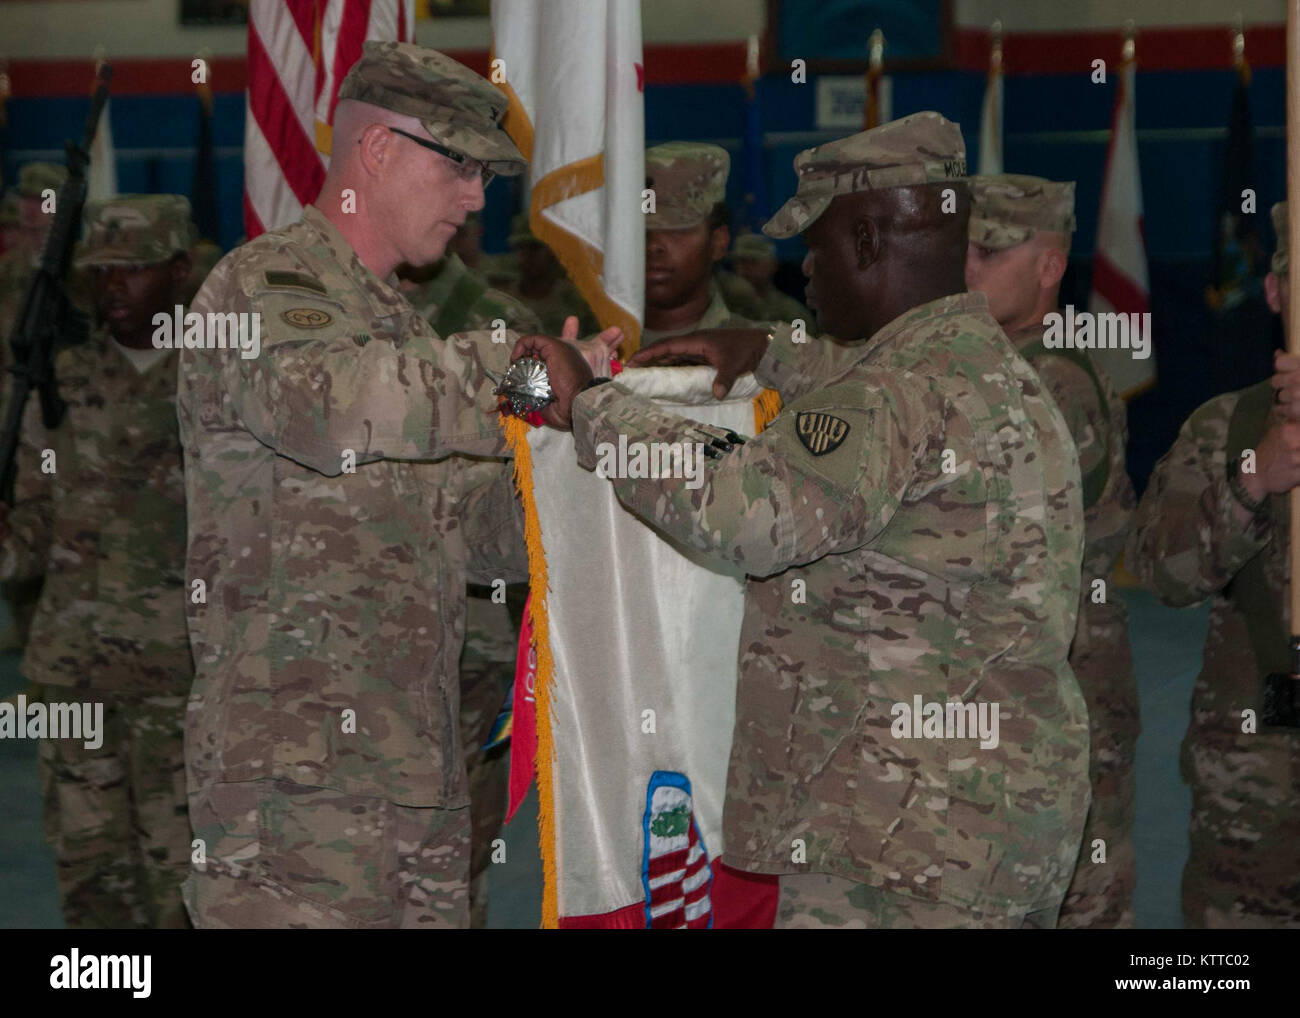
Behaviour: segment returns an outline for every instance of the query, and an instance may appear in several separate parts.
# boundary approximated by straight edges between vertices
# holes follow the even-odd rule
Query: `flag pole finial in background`
[[[1133,19],[1125,19],[1122,30],[1123,39],[1122,52],[1122,62],[1127,65],[1135,63],[1136,43],[1136,27]]]
[[[863,127],[865,131],[881,124],[881,115],[879,91],[883,65],[883,53],[886,41],[881,28],[876,28],[871,34],[868,41],[868,65],[865,78],[866,99],[863,110]]]
[[[995,20],[991,25],[990,76],[1000,74],[1002,69],[1003,51],[1003,28],[1001,20]]]

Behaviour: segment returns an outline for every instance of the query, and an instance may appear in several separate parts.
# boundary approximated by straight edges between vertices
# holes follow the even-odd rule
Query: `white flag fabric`
[[[546,0],[493,0],[492,13],[494,63],[490,79],[507,93],[511,105],[503,124],[529,162],[530,203],[529,216],[531,231],[554,251],[603,326],[618,325],[624,329],[625,353],[639,344],[644,288],[644,222],[640,196],[645,185],[643,83],[640,0]]]
[[[542,851],[548,880],[545,925],[623,927],[709,925],[708,864],[722,855],[722,810],[733,725],[738,651],[744,600],[743,573],[710,562],[670,541],[622,507],[608,481],[577,466],[571,434],[535,427],[527,435],[531,482],[523,497],[535,507],[548,580],[545,633],[553,663],[546,696],[539,696],[539,784],[543,822]],[[762,391],[752,375],[742,377],[722,403],[711,397],[712,367],[627,369],[618,381],[673,413],[748,436],[756,430],[755,399]],[[682,442],[708,441],[685,430]]]
[[[1001,174],[1003,170],[1003,79],[1000,72],[993,71],[987,80],[981,116],[979,144],[979,156],[978,173],[982,175]]]
[[[116,155],[112,134],[110,112],[111,100],[107,100],[104,106],[91,147],[90,160],[87,177],[87,198],[92,200],[105,199],[119,194],[116,168]]]
[[[1129,329],[1149,327],[1149,278],[1144,236],[1143,206],[1135,124],[1134,68],[1128,61],[1121,70],[1102,191],[1089,309],[1094,314],[1119,312],[1129,315]],[[1148,356],[1140,359],[1133,356],[1133,349],[1096,349],[1092,351],[1122,396],[1131,397],[1155,382],[1155,362],[1150,344],[1146,348]]]

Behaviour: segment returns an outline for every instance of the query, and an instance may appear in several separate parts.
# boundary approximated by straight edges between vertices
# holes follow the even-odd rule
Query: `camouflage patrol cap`
[[[19,226],[21,221],[20,206],[20,197],[16,190],[10,189],[4,193],[3,198],[0,202],[0,226],[13,227]]]
[[[965,149],[959,126],[935,112],[925,111],[801,152],[793,161],[799,184],[795,195],[764,225],[763,232],[774,238],[787,238],[806,230],[828,208],[835,196],[871,190],[966,179]]]
[[[969,227],[969,238],[972,243],[994,250],[1009,249],[1029,239],[1038,231],[1072,233],[1076,227],[1074,212],[1074,181],[1056,182],[1035,176],[1008,174],[975,176],[971,177],[972,209]]]
[[[655,191],[655,212],[646,214],[646,226],[650,229],[683,229],[697,226],[708,219],[715,205],[725,200],[725,192],[730,166],[730,157],[726,150],[716,145],[692,142],[670,142],[652,147],[645,152],[646,186]]]
[[[732,253],[733,259],[749,259],[760,261],[774,259],[776,254],[775,245],[767,238],[757,234],[741,234],[734,242]]]
[[[338,100],[352,99],[418,118],[432,139],[457,152],[477,160],[499,175],[519,175],[527,163],[500,123],[508,105],[506,95],[470,69],[439,52],[409,43],[369,41],[339,88]]]
[[[162,262],[190,248],[190,203],[184,196],[172,194],[124,195],[86,202],[84,248],[74,260],[77,267],[104,265],[147,265]]]
[[[512,248],[525,245],[541,243],[536,236],[532,233],[527,212],[521,212],[512,216],[508,241],[508,245]]]
[[[17,191],[21,196],[31,198],[41,198],[45,189],[52,189],[57,192],[67,177],[66,167],[46,162],[33,162],[25,165],[19,169]]]
[[[1274,274],[1284,276],[1288,273],[1289,261],[1288,217],[1287,203],[1283,201],[1273,205],[1270,211],[1271,219],[1277,239],[1276,247],[1272,256],[1270,268]]]

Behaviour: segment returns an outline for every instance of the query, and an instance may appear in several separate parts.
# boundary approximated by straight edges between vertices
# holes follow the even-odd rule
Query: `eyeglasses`
[[[423,138],[403,130],[389,127],[390,131],[401,135],[457,163],[457,177],[466,183],[479,177],[485,189],[496,174],[479,160],[471,158],[428,139]]]

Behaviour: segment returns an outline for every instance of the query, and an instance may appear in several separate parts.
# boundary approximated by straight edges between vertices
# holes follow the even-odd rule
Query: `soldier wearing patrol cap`
[[[1092,801],[1075,874],[1061,911],[1059,925],[1064,928],[1133,927],[1136,868],[1133,835],[1136,801],[1136,746],[1140,729],[1137,686],[1124,603],[1109,587],[1136,500],[1125,466],[1126,406],[1103,370],[1085,353],[1070,349],[1048,349],[1043,342],[1046,315],[1056,312],[1061,280],[1068,263],[1070,237],[1075,227],[1073,182],[1055,182],[1031,176],[1005,174],[972,178],[973,199],[966,270],[968,289],[986,294],[990,310],[1022,356],[1030,362],[1063,413],[1077,447],[1082,475],[1086,534],[1077,623],[1069,661],[1089,706]]]
[[[4,523],[3,570],[6,579],[46,575],[23,665],[24,674],[42,686],[47,703],[81,702],[104,705],[97,738],[45,738],[39,757],[46,797],[46,832],[58,862],[58,884],[65,921],[72,928],[188,926],[180,888],[188,870],[191,836],[186,810],[183,744],[184,705],[193,674],[184,614],[186,522],[181,450],[176,420],[176,352],[153,346],[154,315],[171,316],[189,270],[190,203],[181,195],[126,195],[86,203],[84,239],[75,263],[90,274],[99,323],[88,342],[62,351],[54,363],[60,394],[69,408],[57,430],[45,431],[37,399],[27,404],[17,471],[15,505]]]
[[[743,311],[729,305],[722,282],[715,278],[714,268],[725,258],[730,241],[730,212],[724,198],[731,159],[725,149],[715,145],[695,142],[671,142],[648,148],[645,154],[646,187],[655,193],[653,210],[646,213],[645,288],[645,326],[640,344],[648,347],[666,338],[710,328],[748,325],[759,304],[745,281],[734,278],[748,298]]]
[[[463,636],[465,583],[527,578],[520,514],[506,463],[484,472],[455,454],[500,457],[506,453],[490,371],[504,371],[512,341],[495,343],[487,332],[439,337],[396,288],[395,267],[436,262],[468,214],[483,207],[485,184],[493,173],[518,174],[525,161],[501,126],[505,95],[441,53],[408,44],[370,42],[340,87],[331,163],[320,194],[299,222],[237,248],[217,265],[194,302],[199,313],[257,317],[260,356],[219,349],[185,349],[181,357],[179,407],[190,515],[187,579],[205,592],[187,606],[196,667],[186,744],[192,823],[206,850],[186,884],[186,901],[198,926],[394,927],[464,926],[470,835],[464,748],[459,737],[457,664]]]
[[[1052,926],[1072,873],[1088,804],[1086,707],[1066,658],[1074,631],[1083,543],[1083,518],[1077,457],[1064,420],[989,313],[985,296],[964,292],[969,197],[960,129],[928,111],[804,152],[795,161],[799,190],[764,227],[771,237],[804,236],[809,297],[834,341],[795,342],[789,326],[768,334],[736,329],[669,340],[633,356],[632,365],[698,357],[718,367],[720,389],[747,369],[781,394],[785,408],[761,434],[706,462],[704,484],[693,491],[680,479],[613,479],[618,497],[630,510],[675,539],[748,572],[733,742],[724,813],[725,864],[780,877],[777,923],[783,926]],[[557,402],[543,412],[550,424],[573,427],[579,461],[591,468],[597,442],[679,440],[694,424],[660,411],[614,382],[590,386],[584,363],[546,337],[527,337],[516,350],[546,357]]]
[[[1169,452],[1157,464],[1136,511],[1125,554],[1127,563],[1162,602],[1178,607],[1211,599],[1211,613],[1201,669],[1193,690],[1189,727],[1182,744],[1181,773],[1192,792],[1188,858],[1182,878],[1182,911],[1188,928],[1300,928],[1300,784],[1300,729],[1266,726],[1262,698],[1264,676],[1292,670],[1287,655],[1289,542],[1287,493],[1300,483],[1300,358],[1278,353],[1273,377],[1249,388],[1217,396],[1192,413]],[[1287,212],[1283,202],[1271,210],[1278,244],[1264,285],[1268,302],[1287,328],[1288,287]]]
[[[737,274],[751,286],[758,302],[758,317],[763,320],[792,322],[797,319],[803,320],[810,329],[813,323],[811,314],[804,305],[777,288],[773,282],[777,264],[775,244],[767,238],[756,234],[744,234],[735,239],[731,255]]]
[[[518,270],[517,278],[510,283],[508,292],[527,308],[541,323],[544,331],[558,336],[568,316],[578,316],[580,333],[586,334],[598,328],[597,320],[577,289],[566,276],[563,268],[550,248],[532,233],[526,211],[512,217],[509,245]]]

